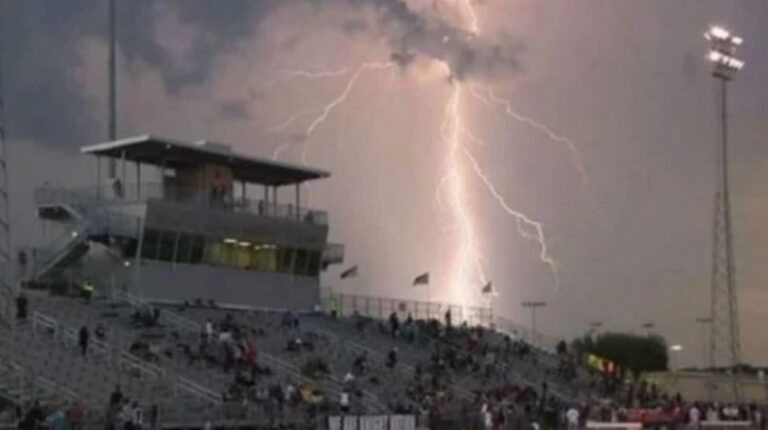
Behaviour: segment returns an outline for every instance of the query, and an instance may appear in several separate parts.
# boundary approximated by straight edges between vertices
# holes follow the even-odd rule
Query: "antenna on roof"
[[[114,0],[109,0],[108,4],[109,32],[108,84],[108,107],[109,111],[108,126],[108,141],[116,141],[116,56],[115,47],[116,41],[115,18],[115,4]],[[116,177],[116,160],[113,158],[109,159],[108,176],[111,180]]]

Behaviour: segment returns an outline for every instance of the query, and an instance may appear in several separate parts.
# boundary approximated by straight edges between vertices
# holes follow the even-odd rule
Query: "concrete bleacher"
[[[258,402],[253,391],[248,391],[248,401],[234,406],[224,401],[224,394],[235,382],[235,372],[223,370],[221,358],[207,361],[195,356],[207,319],[219,324],[227,318],[238,327],[243,337],[253,342],[258,352],[258,366],[270,369],[258,378],[258,388],[288,385],[310,387],[321,395],[321,410],[330,413],[338,412],[338,400],[343,392],[350,393],[353,414],[390,414],[402,409],[418,411],[423,398],[412,394],[417,380],[430,387],[435,353],[451,350],[465,358],[470,353],[480,363],[487,355],[468,351],[459,338],[455,345],[442,327],[438,327],[439,336],[422,321],[401,328],[401,332],[393,336],[386,321],[353,317],[333,317],[320,312],[289,316],[299,320],[298,328],[285,322],[286,314],[272,311],[232,310],[202,305],[151,305],[125,293],[95,298],[89,305],[80,299],[29,291],[30,315],[26,323],[0,329],[1,358],[11,363],[24,362],[28,369],[59,389],[55,399],[79,399],[96,415],[103,415],[109,396],[115,385],[120,384],[127,397],[142,400],[145,410],[158,403],[164,424],[184,427],[209,421],[223,423],[229,420],[264,422],[276,418],[274,407]],[[549,394],[565,402],[580,401],[588,392],[576,382],[562,378],[557,373],[561,358],[547,351],[530,347],[529,354],[508,356],[494,354],[487,371],[460,367],[441,374],[440,397],[449,410],[475,402],[479,393],[513,384],[540,392],[543,382],[547,382]],[[284,422],[305,420],[311,409],[304,403],[287,406],[278,414]],[[84,326],[89,328],[92,340],[87,359],[81,358],[77,344],[77,331]],[[328,366],[328,375],[307,375],[304,366],[310,359],[320,359]],[[503,334],[487,330],[483,339],[484,347],[501,349],[505,343]],[[152,314],[156,309],[159,313],[156,325],[137,324],[136,313]],[[361,374],[354,369],[355,359],[364,354],[367,358],[365,372]],[[386,365],[387,355],[393,348],[397,350],[398,363],[392,368]],[[151,345],[148,352],[130,351],[136,341]],[[289,340],[299,337],[305,347],[288,351]],[[0,366],[0,397],[9,385]],[[103,326],[106,334],[102,340],[95,339],[96,326]],[[345,383],[346,373],[354,374],[354,383]],[[214,343],[214,355],[221,354],[219,343]]]

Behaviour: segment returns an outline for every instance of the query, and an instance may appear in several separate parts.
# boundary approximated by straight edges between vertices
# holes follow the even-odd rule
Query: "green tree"
[[[631,370],[636,377],[646,372],[663,371],[668,369],[668,348],[666,342],[661,336],[655,335],[646,336],[627,333],[619,333],[609,332],[598,335],[595,339],[590,334],[576,339],[572,342],[572,348],[579,354],[592,354],[612,361],[619,366]]]

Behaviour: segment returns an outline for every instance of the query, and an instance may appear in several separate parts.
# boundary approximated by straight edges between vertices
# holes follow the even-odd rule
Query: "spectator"
[[[67,415],[69,430],[81,430],[84,418],[85,413],[83,407],[79,402],[75,401],[68,410]]]
[[[120,412],[118,414],[118,428],[122,428],[124,430],[133,430],[133,426],[132,415],[133,410],[130,403],[128,399],[124,399]]]
[[[119,384],[115,386],[115,388],[110,397],[110,401],[109,403],[112,407],[121,405],[121,404],[123,400],[123,393],[121,392],[121,388]]]
[[[345,414],[349,413],[350,409],[350,396],[349,394],[346,390],[341,392],[340,396],[339,403],[340,410],[342,414]]]
[[[697,402],[688,410],[688,422],[690,428],[699,428],[700,426],[701,411],[699,410]]]
[[[90,304],[90,302],[94,293],[95,287],[90,279],[86,279],[83,283],[81,287],[81,294],[86,304]]]
[[[397,358],[398,348],[394,347],[389,351],[386,362],[386,366],[390,369],[394,369],[397,363]]]
[[[576,430],[579,428],[580,418],[580,414],[578,410],[575,406],[571,406],[567,411],[565,415],[566,419],[566,422],[568,430]]]
[[[209,317],[206,321],[205,326],[205,334],[207,342],[209,343],[213,341],[213,336],[214,332],[213,328],[213,324],[210,318]]]
[[[79,332],[79,345],[81,349],[82,356],[86,356],[87,351],[89,343],[89,339],[90,335],[87,326],[82,326]]]
[[[365,373],[365,366],[367,362],[367,352],[368,351],[364,350],[361,355],[357,356],[354,360],[353,365],[353,369],[356,373],[361,374]]]
[[[95,331],[95,335],[98,340],[102,340],[103,341],[106,337],[106,331],[104,327],[101,323],[98,323],[96,328]]]
[[[23,321],[26,320],[28,311],[28,300],[22,292],[16,299],[16,316],[19,321]]]
[[[399,320],[397,315],[396,312],[392,312],[389,318],[389,320],[391,332],[392,337],[396,337],[398,333],[399,329]]]
[[[21,420],[18,425],[20,430],[35,430],[45,417],[41,407],[40,406],[39,401],[36,400],[33,405],[33,406]]]
[[[61,409],[57,409],[46,418],[46,422],[48,430],[65,430],[66,424],[66,418],[64,413]]]
[[[138,402],[134,401],[132,407],[131,414],[131,418],[132,430],[141,430],[142,428],[144,418],[142,409],[139,405]]]
[[[450,329],[452,325],[452,315],[450,307],[446,312],[445,315],[445,324],[448,329]]]

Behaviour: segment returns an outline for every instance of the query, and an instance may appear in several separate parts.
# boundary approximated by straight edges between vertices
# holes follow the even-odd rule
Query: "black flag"
[[[340,278],[344,279],[352,277],[356,277],[358,273],[358,266],[354,265],[341,273]]]
[[[416,277],[413,282],[413,285],[425,285],[429,284],[429,272],[426,272]]]

